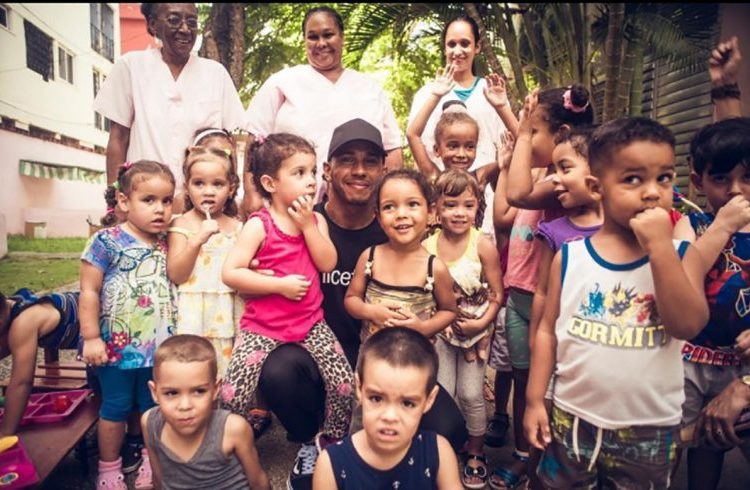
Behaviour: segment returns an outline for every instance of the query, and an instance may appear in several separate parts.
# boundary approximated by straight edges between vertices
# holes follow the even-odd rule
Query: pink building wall
[[[147,33],[146,21],[140,11],[140,3],[122,3],[119,7],[120,16],[121,50],[120,54],[124,54],[130,51],[135,51],[155,47],[156,43],[155,39]]]
[[[0,213],[4,214],[9,234],[24,234],[24,222],[29,221],[47,221],[47,235],[51,237],[56,236],[88,236],[87,216],[98,222],[99,217],[104,214],[106,207],[103,196],[105,188],[104,184],[92,184],[88,182],[38,178],[19,175],[18,163],[20,159],[75,166],[104,171],[105,159],[103,155],[33,138],[22,134],[0,130],[0,146],[3,150],[3,165],[0,165],[0,181],[2,188],[0,195]]]

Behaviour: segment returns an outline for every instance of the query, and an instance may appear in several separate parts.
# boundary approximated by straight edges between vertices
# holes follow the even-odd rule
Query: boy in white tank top
[[[598,487],[667,489],[684,395],[681,358],[682,343],[701,330],[709,317],[700,272],[681,264],[701,259],[685,242],[673,241],[669,214],[674,176],[674,138],[670,130],[647,118],[627,118],[605,123],[592,134],[588,149],[593,179],[588,182],[592,191],[601,195],[605,219],[601,229],[588,239],[568,243],[555,255],[549,277],[548,298],[532,355],[524,427],[529,443],[545,451],[537,472],[548,488]],[[542,401],[553,369],[556,375],[551,421]]]

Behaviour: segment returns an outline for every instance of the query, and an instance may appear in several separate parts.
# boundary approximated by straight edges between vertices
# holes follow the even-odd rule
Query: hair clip
[[[264,144],[267,138],[267,136],[262,134],[258,134],[257,136],[256,134],[255,140],[259,146]]]
[[[115,190],[119,190],[120,188],[119,180],[117,180],[111,184],[112,186]]]
[[[130,169],[132,166],[132,162],[127,162],[127,161],[123,163],[122,166],[126,171]]]
[[[113,207],[108,207],[107,210],[107,215],[116,213],[115,212],[115,208]]]
[[[577,106],[572,102],[571,95],[571,89],[567,89],[563,95],[563,107],[568,110],[575,113],[579,113],[583,112],[587,109],[589,105],[588,100],[585,105],[581,107]]]

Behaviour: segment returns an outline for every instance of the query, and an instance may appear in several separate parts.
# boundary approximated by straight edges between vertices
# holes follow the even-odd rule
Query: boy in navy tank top
[[[409,489],[461,489],[456,456],[447,440],[431,431],[418,430],[422,415],[431,408],[437,393],[436,379],[438,363],[436,351],[430,341],[416,331],[401,326],[381,330],[370,336],[360,349],[356,375],[357,395],[362,405],[364,428],[336,444],[329,446],[318,458],[313,479],[313,489],[326,490],[333,489],[380,490],[400,488]]]
[[[143,414],[141,422],[144,438],[148,452],[144,452],[144,461],[150,457],[154,483],[163,490],[206,488],[214,490],[271,489],[267,475],[260,464],[251,427],[244,418],[223,409],[214,409],[218,390],[216,353],[212,344],[206,339],[198,335],[184,334],[172,336],[161,344],[156,351],[153,370],[153,380],[148,382],[154,400],[158,405]]]

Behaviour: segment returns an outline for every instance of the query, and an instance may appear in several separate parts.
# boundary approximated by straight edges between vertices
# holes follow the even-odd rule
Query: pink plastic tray
[[[20,425],[23,426],[33,423],[51,423],[60,421],[64,419],[74,412],[77,407],[93,392],[89,389],[84,389],[80,390],[69,390],[63,391],[31,394]],[[71,403],[64,412],[58,412],[55,410],[54,399],[60,396],[67,396]],[[0,409],[0,420],[4,415],[4,409]]]
[[[18,489],[23,488],[38,482],[39,478],[33,465],[22,443],[19,441],[16,445],[0,453],[0,489],[4,490],[9,489]]]

